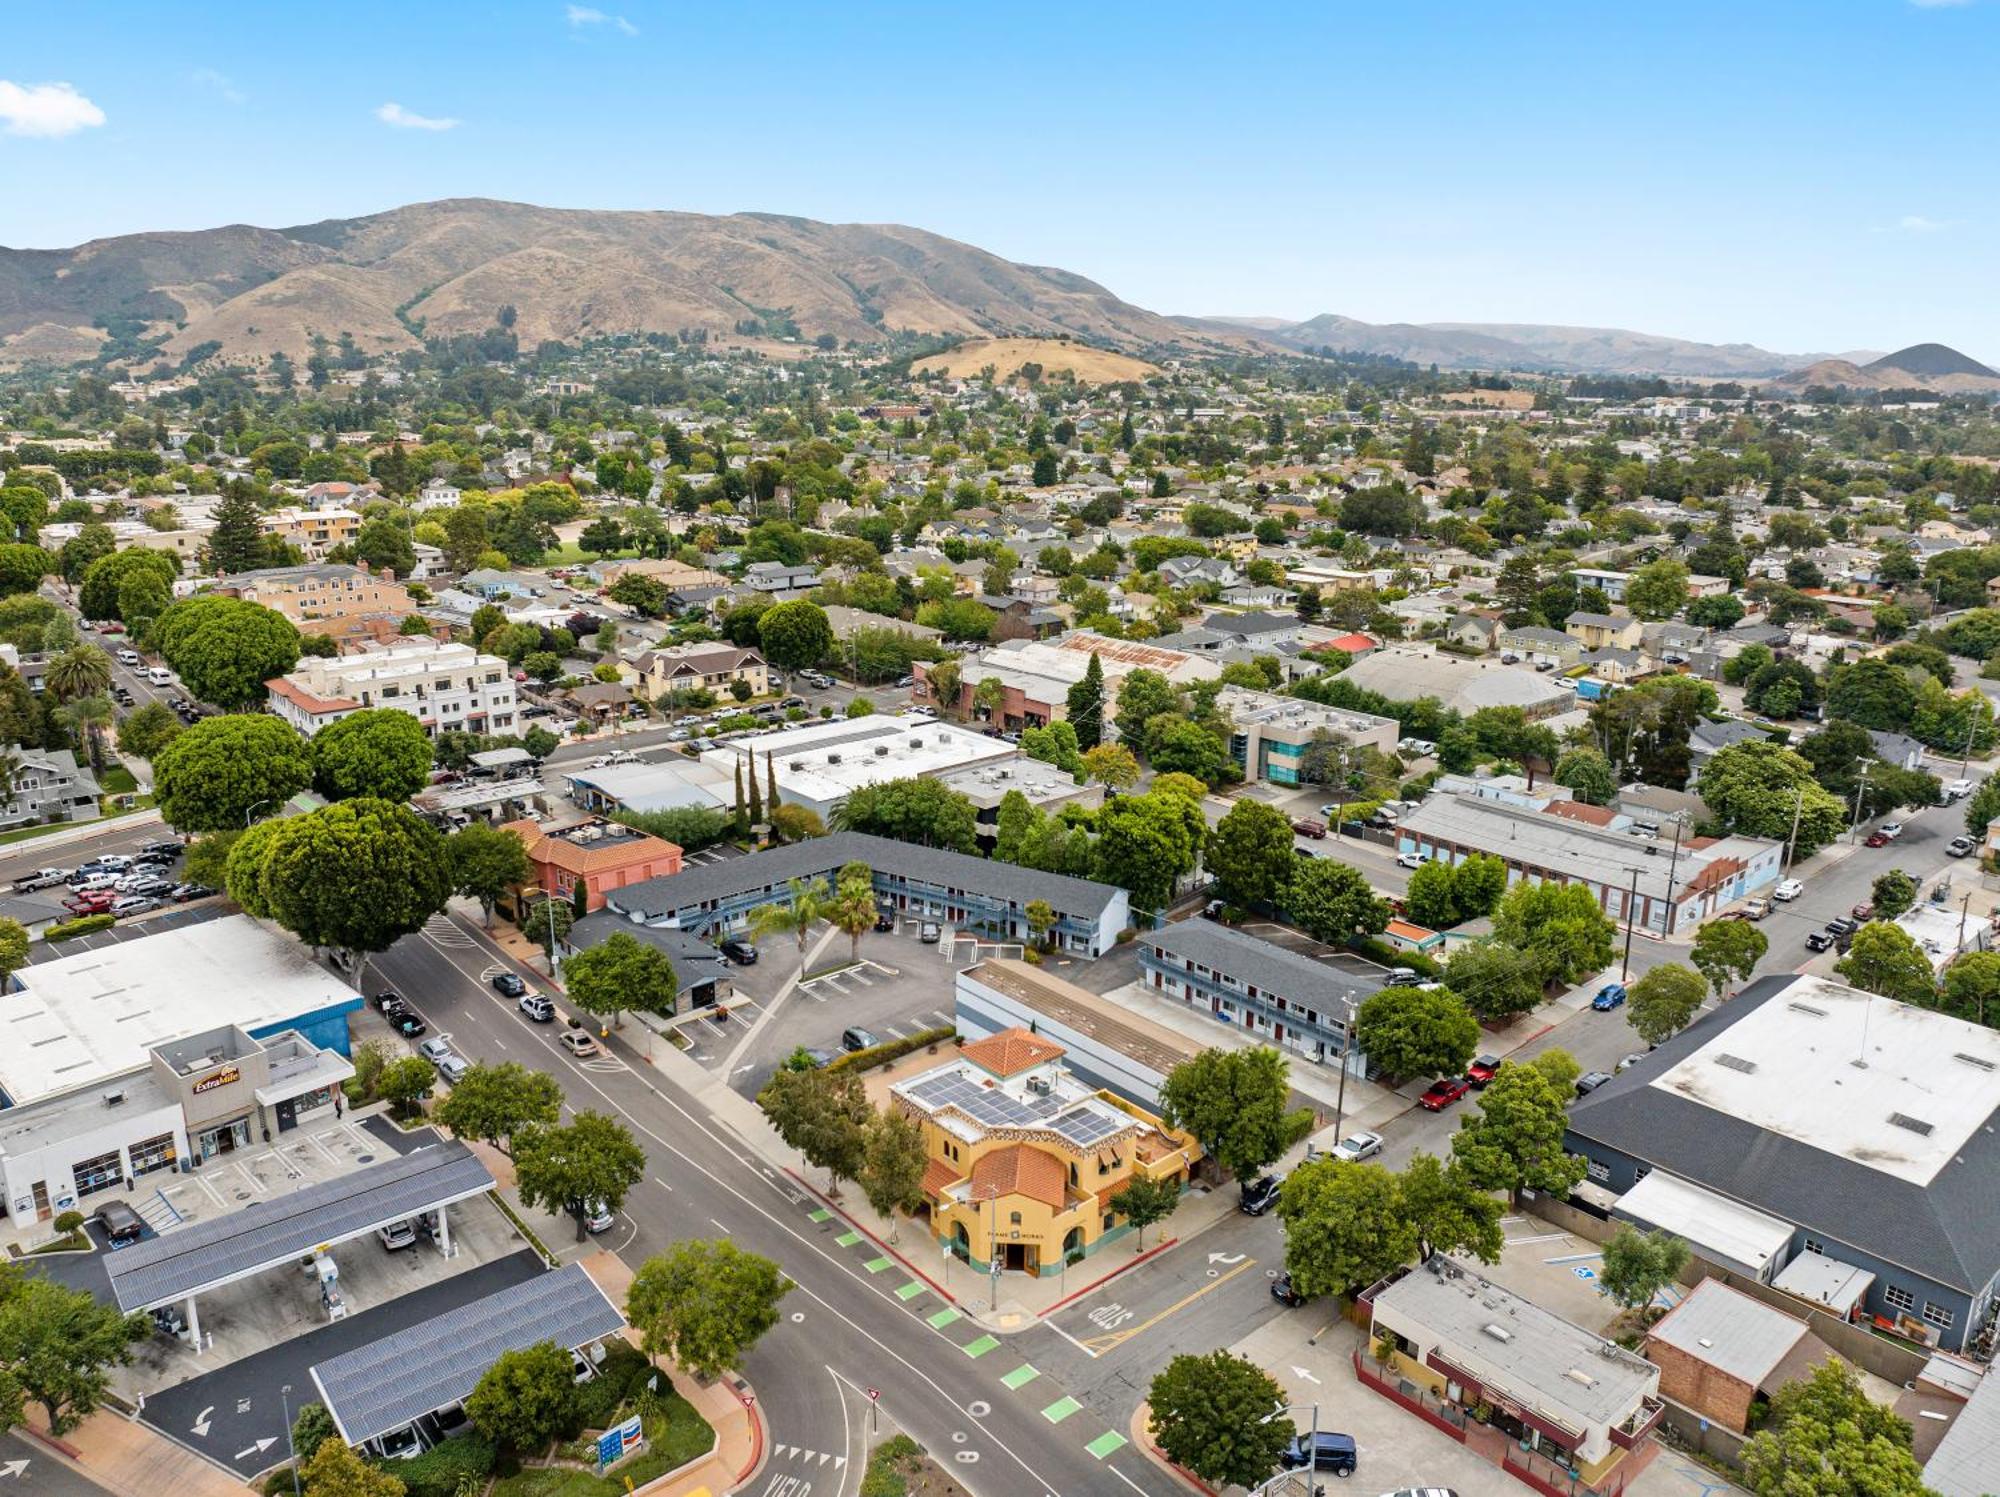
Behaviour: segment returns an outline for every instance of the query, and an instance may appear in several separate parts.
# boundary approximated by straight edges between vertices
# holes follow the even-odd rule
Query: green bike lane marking
[[[1096,1439],[1087,1443],[1085,1449],[1100,1462],[1129,1443],[1125,1437],[1115,1432],[1108,1432]]]
[[[1081,1401],[1070,1395],[1065,1396],[1041,1409],[1042,1416],[1053,1424],[1059,1424],[1079,1411],[1083,1408]]]
[[[1031,1364],[1026,1363],[1001,1378],[1001,1383],[1011,1391],[1016,1391],[1041,1375],[1038,1370]]]
[[[917,1280],[912,1280],[895,1291],[897,1299],[906,1303],[925,1292],[928,1286]]]
[[[1000,1345],[999,1337],[987,1333],[961,1348],[968,1357],[976,1359],[984,1356]]]

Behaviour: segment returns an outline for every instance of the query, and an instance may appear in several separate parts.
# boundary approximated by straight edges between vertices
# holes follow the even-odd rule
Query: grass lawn
[[[531,1468],[497,1481],[492,1490],[492,1497],[624,1497],[628,1477],[634,1489],[707,1453],[715,1445],[715,1431],[686,1400],[675,1394],[661,1400],[657,1411],[646,1419],[647,1447],[641,1455],[614,1468],[602,1478],[589,1471],[572,1468]]]
[[[107,766],[103,773],[98,777],[101,790],[107,794],[128,794],[137,791],[137,782],[131,771],[122,764],[112,764]]]

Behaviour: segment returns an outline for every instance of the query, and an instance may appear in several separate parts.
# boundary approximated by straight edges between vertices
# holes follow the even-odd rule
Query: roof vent
[[[1721,1054],[1716,1057],[1716,1064],[1747,1074],[1755,1074],[1757,1070],[1756,1063],[1730,1054]]]
[[[874,752],[877,757],[885,757],[889,755],[891,749],[886,745],[875,745]]]
[[[126,1099],[126,1094],[124,1090],[120,1089],[103,1092],[100,1098],[106,1107],[116,1107],[122,1105]]]
[[[1956,1060],[1976,1067],[1989,1072],[1996,1071],[1996,1063],[1992,1060],[1961,1052],[1954,1054]]]
[[[1580,1369],[1571,1368],[1565,1371],[1564,1376],[1568,1379],[1584,1387],[1593,1389],[1597,1387],[1599,1380],[1590,1374]]]
[[[1921,1136],[1929,1136],[1934,1130],[1934,1125],[1926,1121],[1898,1113],[1891,1113],[1888,1120],[1891,1124],[1905,1129]]]
[[[1483,1333],[1491,1338],[1503,1343],[1510,1342],[1514,1334],[1506,1328],[1494,1323],[1489,1323],[1482,1327]]]
[[[1787,1007],[1792,1011],[1811,1016],[1822,1018],[1827,1016],[1828,1011],[1806,1003],[1794,1001],[1788,1003]]]

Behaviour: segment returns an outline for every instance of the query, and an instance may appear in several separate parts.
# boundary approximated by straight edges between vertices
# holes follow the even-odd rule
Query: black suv
[[[1329,1471],[1342,1478],[1355,1473],[1358,1461],[1358,1450],[1353,1437],[1347,1434],[1321,1431],[1314,1438],[1299,1434],[1280,1456],[1281,1463],[1287,1470],[1296,1470],[1311,1465],[1316,1471]]]
[[[730,961],[739,965],[754,965],[758,959],[758,951],[754,945],[740,938],[733,937],[723,940],[720,946],[721,953]]]
[[[1243,1213],[1253,1216],[1261,1216],[1270,1210],[1278,1201],[1283,1184],[1276,1176],[1268,1175],[1242,1185],[1239,1208]]]

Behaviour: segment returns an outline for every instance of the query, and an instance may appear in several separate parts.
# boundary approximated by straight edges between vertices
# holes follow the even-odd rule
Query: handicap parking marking
[[[1129,1443],[1125,1437],[1115,1432],[1108,1432],[1087,1443],[1085,1449],[1097,1460],[1102,1461]]]

